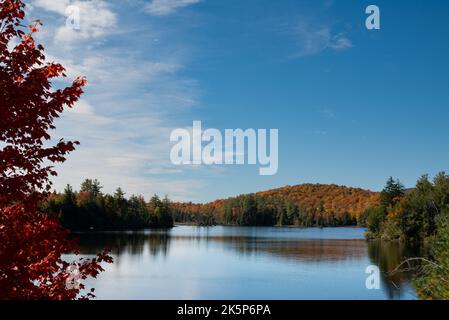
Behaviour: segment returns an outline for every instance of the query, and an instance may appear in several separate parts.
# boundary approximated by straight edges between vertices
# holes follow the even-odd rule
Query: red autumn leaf
[[[74,299],[80,296],[83,283],[75,288],[67,285],[67,280],[70,276],[70,267],[77,267],[80,278],[94,277],[102,270],[101,263],[110,263],[113,259],[104,252],[95,259],[81,259],[70,263],[62,259],[62,254],[78,252],[77,241],[68,238],[68,231],[63,230],[56,215],[42,214],[38,209],[38,203],[48,196],[51,186],[50,176],[56,175],[51,163],[64,162],[67,154],[74,150],[78,142],[60,140],[55,146],[49,146],[45,141],[50,139],[49,131],[55,128],[53,122],[66,107],[72,107],[79,99],[87,82],[84,78],[77,78],[70,87],[60,90],[52,90],[51,78],[64,76],[65,69],[57,63],[46,64],[42,45],[36,46],[33,35],[42,24],[38,19],[30,26],[31,34],[21,30],[25,16],[24,5],[21,0],[0,1],[0,91],[0,260],[0,299]],[[14,37],[23,39],[11,53],[8,49],[8,45]],[[89,292],[80,298],[88,299],[94,296]]]

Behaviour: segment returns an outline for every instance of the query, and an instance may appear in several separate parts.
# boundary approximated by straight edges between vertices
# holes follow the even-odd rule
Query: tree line
[[[169,228],[173,227],[173,220],[171,204],[167,197],[162,199],[155,195],[147,203],[142,196],[133,195],[126,199],[124,191],[118,187],[114,194],[105,194],[101,191],[102,187],[98,180],[86,179],[81,185],[80,190],[77,192],[68,184],[63,193],[53,193],[42,204],[43,210],[49,214],[57,214],[61,222],[62,226],[73,231],[96,229],[103,230],[114,229],[118,230],[123,229],[158,228]]]
[[[390,178],[387,182],[385,187],[380,194],[380,200],[378,205],[370,208],[365,212],[368,236],[372,238],[380,238],[386,240],[393,240],[400,239],[410,241],[423,241],[438,234],[439,224],[449,214],[449,177],[446,173],[442,172],[436,175],[432,181],[428,175],[424,175],[417,181],[416,186],[412,189],[406,190],[400,181]]]

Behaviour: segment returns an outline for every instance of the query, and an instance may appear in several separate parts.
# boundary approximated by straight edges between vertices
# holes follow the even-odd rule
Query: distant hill
[[[355,217],[360,214],[369,207],[375,205],[379,200],[379,193],[359,188],[355,188],[330,184],[304,184],[293,186],[287,186],[280,188],[257,193],[259,195],[263,197],[276,196],[289,199],[301,208],[311,210],[315,208],[319,208],[321,202],[326,212],[334,213],[338,215],[342,214],[346,212]]]
[[[301,184],[303,185],[287,186],[279,188],[231,198],[218,200],[205,204],[181,203],[174,203],[175,219],[181,222],[193,222],[201,224],[209,224],[213,223],[247,225],[272,225],[276,224],[287,225],[350,225],[359,222],[363,213],[367,208],[377,205],[379,200],[379,193],[367,190],[331,184]]]

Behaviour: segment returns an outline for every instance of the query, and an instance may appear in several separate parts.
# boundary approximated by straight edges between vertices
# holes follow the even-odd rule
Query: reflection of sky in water
[[[403,274],[392,280],[402,289],[398,291],[390,281],[383,275],[381,290],[369,290],[365,289],[366,267],[372,264],[379,265],[384,273],[398,264],[406,254],[405,249],[394,245],[383,245],[366,242],[363,238],[364,228],[325,228],[321,229],[216,227],[204,228],[182,226],[169,231],[115,232],[98,234],[80,235],[81,253],[89,255],[108,245],[112,250],[115,263],[105,266],[106,272],[87,284],[95,287],[98,298],[103,299],[386,299],[391,298],[414,299],[414,293]]]

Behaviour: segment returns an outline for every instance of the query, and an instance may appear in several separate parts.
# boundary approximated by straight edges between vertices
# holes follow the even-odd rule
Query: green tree
[[[421,240],[427,237],[435,234],[437,226],[437,219],[440,209],[436,202],[434,193],[435,189],[433,185],[429,180],[428,175],[423,175],[418,181],[415,188],[407,195],[403,205],[403,212],[400,221],[400,225],[403,232],[408,239]]]
[[[431,250],[431,261],[425,259],[420,268],[421,271],[415,281],[415,283],[419,297],[423,299],[449,300],[449,210],[445,209],[440,216],[438,223],[438,230],[436,238],[432,241]]]
[[[384,221],[386,221],[386,212],[384,207],[380,206],[379,207],[371,208],[367,210],[365,214],[366,216],[366,224],[368,231],[368,236],[371,237],[377,237],[381,232],[381,227]]]
[[[380,205],[386,208],[390,207],[394,207],[404,195],[405,191],[405,189],[401,182],[399,180],[395,180],[391,177],[390,177],[380,195]]]
[[[149,221],[151,227],[164,228],[169,228],[173,227],[173,219],[170,201],[166,197],[162,200],[155,194],[150,200],[148,205],[150,213],[150,223]]]
[[[80,192],[85,192],[90,194],[92,198],[92,199],[96,199],[97,197],[101,196],[101,189],[103,188],[100,183],[97,179],[91,180],[93,179],[87,179],[83,181],[81,185]]]
[[[76,196],[71,186],[67,185],[62,196],[60,208],[61,216],[61,222],[64,227],[74,226],[78,227],[80,224],[78,213],[78,208],[76,202]]]
[[[256,224],[257,214],[257,204],[254,195],[243,196],[242,214],[240,220],[240,225],[247,226],[255,225]]]
[[[127,201],[125,197],[125,193],[123,191],[120,187],[118,187],[115,192],[113,196],[117,212],[117,213],[122,220],[125,221],[128,219],[127,214],[128,214],[127,209],[128,206]]]
[[[449,176],[444,172],[439,172],[435,177],[433,181],[434,187],[434,197],[435,205],[439,207],[441,211],[442,210],[448,209],[449,203]]]
[[[170,200],[169,200],[167,196],[166,195],[162,201],[162,203],[161,210],[159,218],[160,227],[166,228],[170,228],[173,227],[173,217]]]
[[[127,210],[129,222],[133,228],[137,228],[142,225],[147,226],[149,225],[149,214],[147,206],[143,197],[139,196],[132,195],[129,199],[127,203]]]

